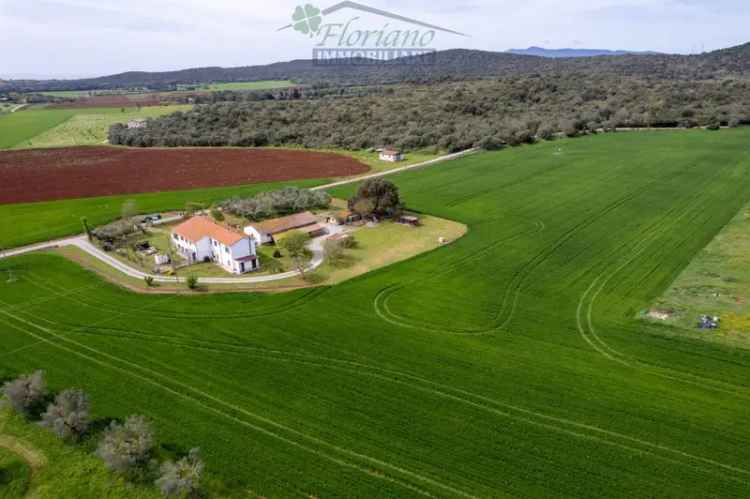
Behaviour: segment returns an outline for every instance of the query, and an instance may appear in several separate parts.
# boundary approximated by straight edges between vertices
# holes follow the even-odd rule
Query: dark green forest
[[[326,147],[360,149],[391,145],[407,150],[431,148],[454,151],[476,146],[492,149],[550,138],[562,133],[569,136],[624,127],[657,127],[736,126],[750,121],[750,80],[730,77],[698,80],[590,74],[586,72],[512,77],[488,80],[329,89],[299,93],[289,91],[278,93],[225,93],[207,99],[211,104],[199,105],[191,112],[181,112],[149,121],[146,128],[130,130],[119,124],[110,129],[110,143],[134,146],[243,146],[298,145],[313,148]]]

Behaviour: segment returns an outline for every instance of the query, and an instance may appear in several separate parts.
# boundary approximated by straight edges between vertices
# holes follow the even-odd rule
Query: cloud
[[[110,29],[137,33],[143,31],[173,32],[186,30],[185,24],[175,22],[167,15],[156,16],[154,11],[144,15],[137,12],[127,11],[111,6],[107,6],[106,2],[96,5],[69,0],[65,1],[37,0],[30,2],[26,0],[4,0],[3,4],[2,15],[24,23],[33,24],[66,26],[70,29],[78,28],[99,30],[100,29]]]
[[[211,0],[0,0],[0,46],[4,48],[2,70],[9,73],[60,74],[105,74],[131,70],[162,70],[214,65],[227,66],[259,64],[310,57],[312,46],[310,39],[290,31],[277,33],[277,28],[290,22],[291,15],[300,0]],[[497,50],[534,45],[554,47],[576,46],[597,48],[691,52],[705,45],[708,50],[745,42],[749,37],[746,28],[750,19],[750,2],[735,0],[485,0],[454,1],[441,0],[357,0],[363,4],[470,34],[470,38],[447,36],[437,37],[436,48],[458,47]],[[339,1],[309,1],[323,9]]]

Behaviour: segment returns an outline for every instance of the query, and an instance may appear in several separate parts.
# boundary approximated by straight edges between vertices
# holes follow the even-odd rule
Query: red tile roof
[[[209,237],[220,242],[225,245],[230,246],[247,237],[244,234],[230,230],[218,224],[208,217],[204,216],[196,216],[175,227],[173,232],[192,242],[197,242],[205,237]]]
[[[253,225],[259,232],[272,235],[312,225],[317,223],[317,220],[313,214],[309,212],[300,213],[280,218],[267,220]]]

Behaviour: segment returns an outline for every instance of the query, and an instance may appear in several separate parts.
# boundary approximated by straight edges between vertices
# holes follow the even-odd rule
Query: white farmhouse
[[[175,227],[172,232],[172,240],[179,253],[190,263],[211,261],[219,265],[230,273],[239,274],[257,270],[259,266],[256,250],[256,241],[244,234],[230,230],[216,223],[207,216],[196,216]]]
[[[400,151],[393,149],[382,149],[379,154],[379,159],[383,161],[396,162],[403,161],[405,158],[404,154]]]

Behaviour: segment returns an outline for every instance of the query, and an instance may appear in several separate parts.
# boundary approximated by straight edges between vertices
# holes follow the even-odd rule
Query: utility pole
[[[13,273],[12,266],[9,266],[7,270],[8,276],[8,278],[6,282],[10,284],[11,283],[16,282],[17,279],[15,277]],[[3,247],[0,246],[0,259],[2,258],[5,251]]]

